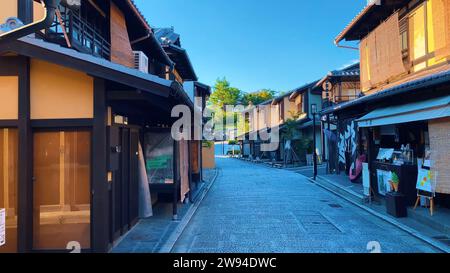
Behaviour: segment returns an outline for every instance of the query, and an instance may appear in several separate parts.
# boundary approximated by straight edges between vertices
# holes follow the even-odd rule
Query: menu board
[[[4,209],[0,209],[0,246],[2,246],[6,244],[6,210]]]

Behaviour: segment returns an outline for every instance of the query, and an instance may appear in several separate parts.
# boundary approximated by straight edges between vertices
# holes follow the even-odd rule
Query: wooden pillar
[[[374,156],[376,156],[374,152],[373,130],[372,128],[368,128],[364,130],[366,135],[368,147],[367,148],[367,159],[369,171],[369,175],[370,185],[373,190],[373,193],[376,194],[375,189],[379,188],[376,184],[378,180],[374,179],[373,174],[377,171],[373,170],[373,164],[372,164],[375,159]]]
[[[336,123],[337,128],[337,132],[336,137],[337,137],[336,141],[336,153],[337,157],[336,164],[336,174],[340,175],[341,171],[340,170],[340,156],[339,145],[340,129],[341,125],[341,121],[339,116],[337,116],[337,125]]]
[[[199,143],[200,141],[199,154],[200,158],[199,162],[200,174],[200,182],[203,182],[203,143],[200,139]]]
[[[18,117],[18,132],[19,136],[18,159],[19,164],[18,185],[18,252],[30,252],[32,248],[33,214],[33,185],[32,172],[33,164],[32,160],[33,156],[32,151],[32,134],[30,118],[30,59],[26,57],[18,57],[18,73],[19,85],[18,89],[19,94]]]
[[[173,201],[173,220],[178,220],[178,202],[179,192],[181,191],[180,187],[181,187],[180,181],[179,170],[179,165],[180,159],[179,161],[180,156],[179,149],[179,142],[178,142],[174,140],[173,143],[173,184],[174,182],[173,198],[172,203]]]
[[[105,83],[104,79],[94,78],[94,118],[92,140],[92,173],[92,208],[91,247],[93,252],[107,252],[111,246],[110,243],[110,231],[109,212],[110,208],[109,199],[109,186],[107,176],[107,115],[106,94]]]

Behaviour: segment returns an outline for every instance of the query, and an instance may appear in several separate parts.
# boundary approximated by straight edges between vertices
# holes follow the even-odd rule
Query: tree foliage
[[[243,105],[247,105],[251,104],[256,105],[266,101],[274,98],[276,92],[272,90],[268,89],[263,89],[261,90],[256,92],[248,93],[243,94],[242,99],[242,103]]]
[[[227,78],[223,78],[221,79],[217,79],[211,95],[209,101],[215,106],[223,109],[225,105],[237,105],[241,97],[241,92],[238,88],[232,87],[231,88],[230,82],[225,79]]]

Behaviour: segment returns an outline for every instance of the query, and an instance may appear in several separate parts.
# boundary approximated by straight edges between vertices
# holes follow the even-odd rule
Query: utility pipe
[[[29,24],[22,26],[4,34],[0,34],[0,42],[11,40],[15,40],[23,37],[46,28],[50,27],[54,20],[56,11],[61,0],[43,0],[43,5],[46,12],[46,16],[39,21]],[[34,0],[29,0],[32,1]]]

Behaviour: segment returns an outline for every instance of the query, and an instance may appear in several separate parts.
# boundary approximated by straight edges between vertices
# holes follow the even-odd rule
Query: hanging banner
[[[6,210],[4,209],[0,209],[0,246],[2,246],[6,244]]]

